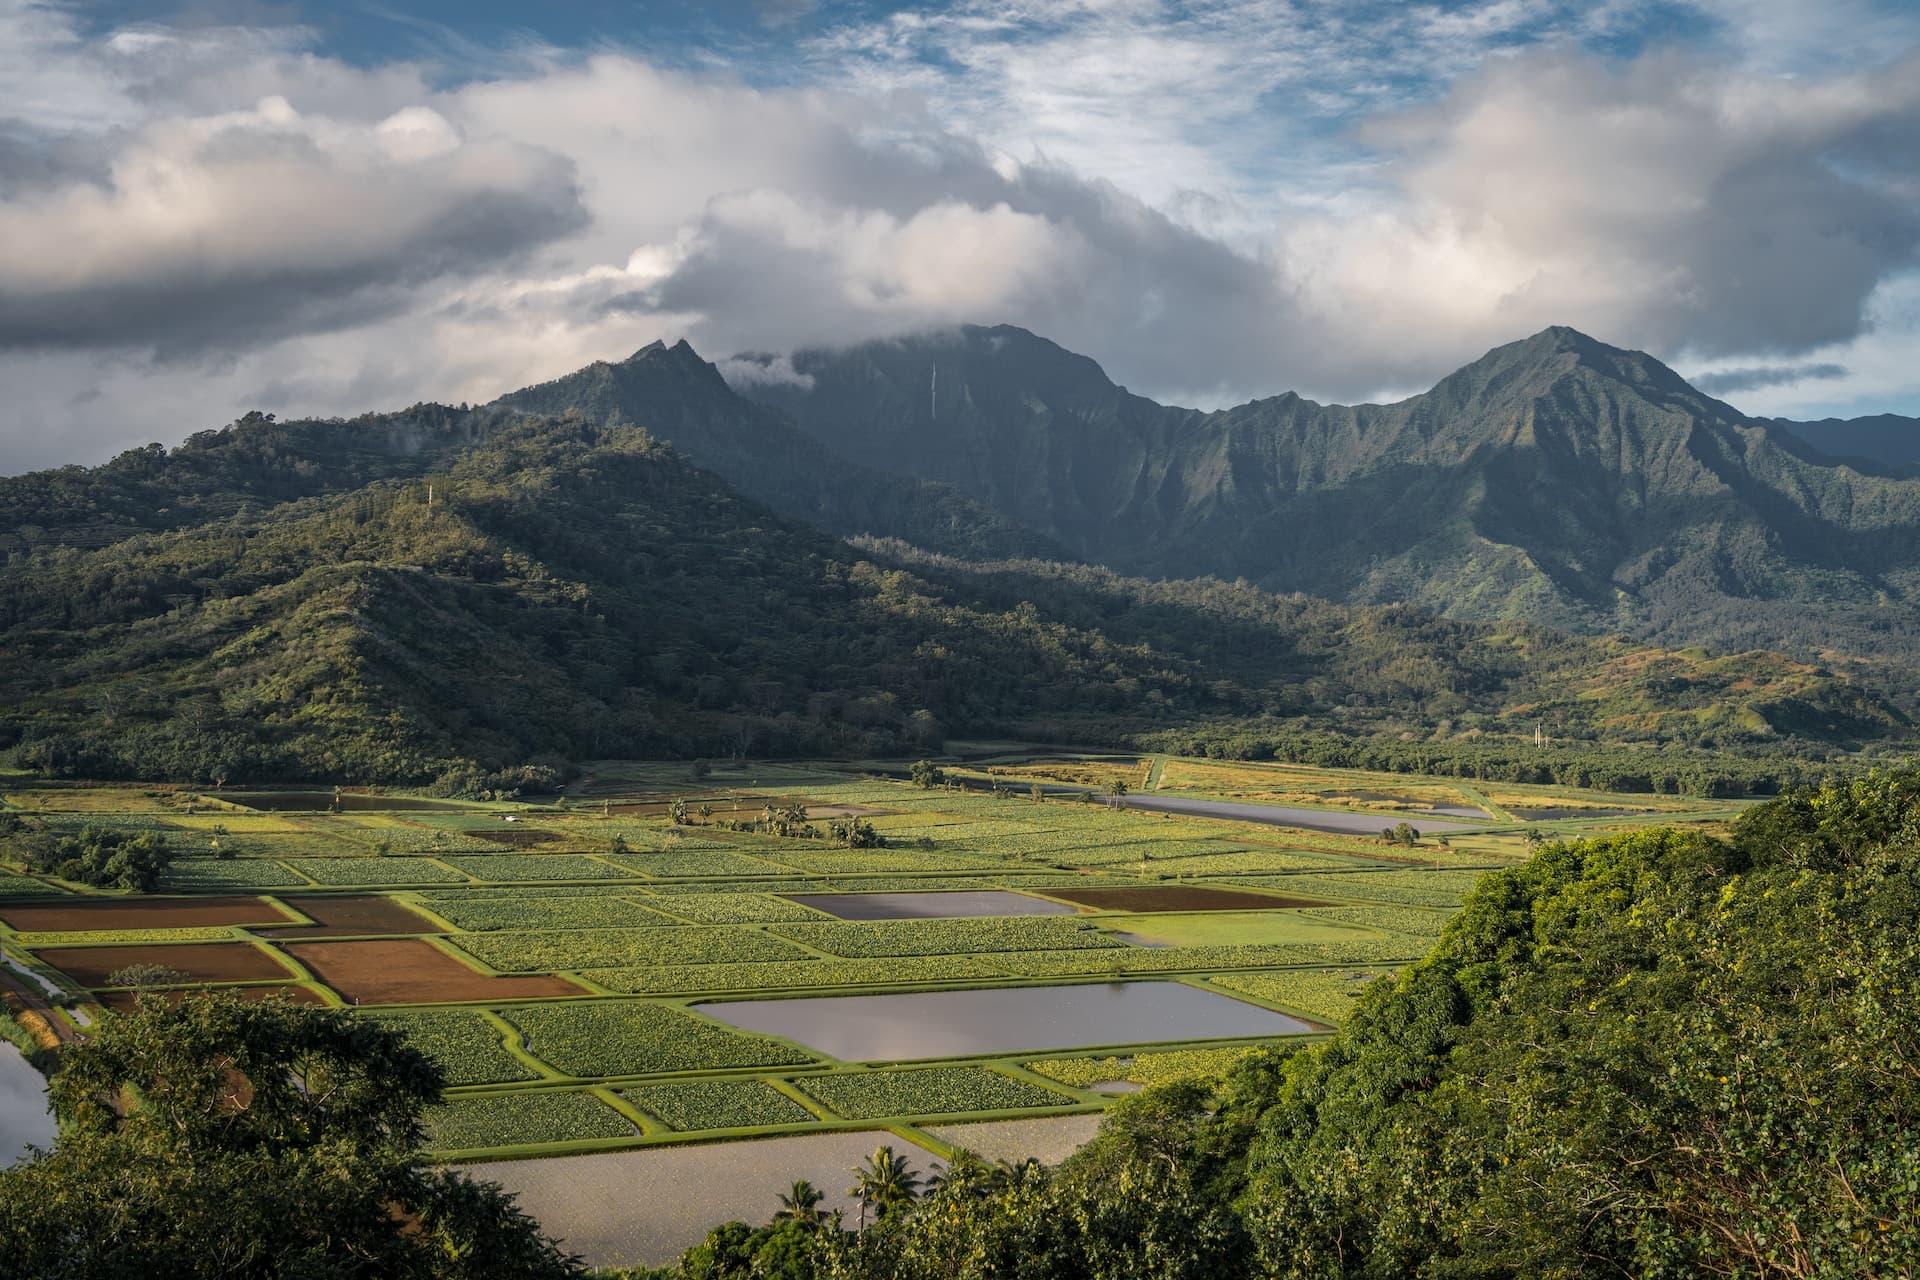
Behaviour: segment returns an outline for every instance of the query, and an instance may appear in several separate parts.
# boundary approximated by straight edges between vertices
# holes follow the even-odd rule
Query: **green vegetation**
[[[481,881],[502,882],[557,880],[601,880],[618,878],[628,874],[627,870],[597,859],[580,855],[555,853],[526,855],[501,854],[448,856],[442,860]]]
[[[897,1116],[987,1112],[1012,1109],[1071,1105],[1071,1098],[983,1067],[940,1067],[844,1073],[803,1077],[794,1083],[838,1114],[851,1119],[879,1119]]]
[[[448,1151],[625,1137],[636,1132],[631,1122],[587,1092],[542,1091],[501,1096],[481,1095],[460,1096],[426,1112],[429,1150]]]
[[[163,886],[168,892],[181,893],[206,892],[232,888],[251,889],[305,885],[309,881],[275,861],[236,858],[230,860],[208,859],[178,859],[168,867],[163,878]]]
[[[581,975],[613,991],[643,994],[680,994],[698,992],[741,992],[823,986],[858,986],[948,982],[1003,978],[1004,972],[987,961],[968,956],[935,956],[848,960],[807,959],[776,962],[583,970]]]
[[[0,1173],[0,1272],[20,1280],[255,1277],[287,1280],[336,1275],[347,1257],[359,1271],[402,1280],[556,1280],[579,1273],[497,1189],[418,1161],[423,1116],[441,1097],[440,1073],[428,1059],[376,1025],[341,1012],[194,994],[175,1006],[146,998],[133,1013],[105,1020],[85,1042],[63,1048],[51,1095],[63,1125],[56,1148]],[[244,1070],[251,1086],[247,1107],[230,1107],[233,1070]]]
[[[786,1065],[812,1061],[809,1054],[767,1038],[739,1033],[680,1010],[662,1005],[625,1001],[595,1001],[526,1006],[506,1010],[505,1017],[524,1033],[528,1050],[561,1072],[583,1077],[622,1076],[701,1069]]]
[[[152,892],[158,890],[174,856],[166,837],[150,830],[137,833],[91,822],[72,835],[60,835],[32,830],[25,821],[0,813],[0,821],[12,829],[12,844],[22,852],[28,867],[73,882],[104,888]]]
[[[465,876],[426,858],[396,856],[392,857],[347,857],[287,859],[285,864],[320,884],[335,886],[389,885],[423,885],[464,882]]]
[[[618,968],[656,965],[733,963],[807,959],[808,953],[798,946],[749,926],[692,928],[677,926],[629,929],[583,929],[544,931],[504,931],[458,938],[458,945],[486,964],[505,972],[546,972],[592,968]]]
[[[821,913],[770,894],[715,892],[664,895],[653,900],[658,909],[694,923],[716,924],[813,921],[821,919]]]
[[[1084,921],[1064,916],[973,919],[922,919],[889,921],[780,924],[769,926],[773,932],[831,954],[853,958],[1036,951],[1040,950],[1120,948],[1125,944]]]
[[[448,1084],[456,1086],[538,1079],[538,1073],[506,1049],[500,1027],[480,1011],[460,1009],[382,1012],[364,1014],[380,1025],[405,1036],[407,1043],[427,1054],[439,1066]]]
[[[624,1090],[625,1097],[677,1130],[687,1131],[744,1128],[796,1124],[816,1120],[805,1107],[765,1082],[749,1080],[711,1080],[653,1085]]]
[[[447,898],[432,900],[431,910],[462,930],[491,931],[506,929],[561,929],[674,925],[674,918],[627,898],[590,896],[527,897],[508,895],[488,898]]]
[[[1920,1013],[1908,996],[1920,974],[1910,923],[1920,888],[1909,845],[1920,772],[1872,776],[1785,798],[1746,814],[1725,841],[1698,832],[1646,831],[1548,847],[1527,864],[1485,876],[1430,957],[1367,989],[1333,1039],[1295,1053],[1248,1052],[1219,1080],[1178,1080],[1114,1102],[1097,1139],[1058,1169],[999,1170],[961,1158],[940,1186],[852,1236],[808,1232],[785,1274],[841,1280],[1193,1277],[1449,1278],[1671,1276],[1902,1276],[1920,1253],[1920,1095],[1900,1084],[1919,1069]],[[767,1233],[735,1226],[716,1232],[689,1264],[721,1247],[764,1248]],[[1073,1079],[1107,1067],[1071,1062]]]
[[[1087,1088],[1097,1084],[1120,1081],[1146,1086],[1193,1078],[1215,1080],[1223,1077],[1252,1050],[1242,1048],[1144,1053],[1128,1058],[1116,1057],[1042,1060],[1025,1064],[1028,1070],[1076,1088]]]

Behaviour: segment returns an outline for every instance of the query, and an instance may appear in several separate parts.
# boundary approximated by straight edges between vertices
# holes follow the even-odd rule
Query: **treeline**
[[[675,1267],[629,1273],[658,1280],[777,1276],[789,1280],[1477,1280],[1709,1276],[1852,1277],[1913,1275],[1920,1259],[1920,1008],[1909,998],[1920,973],[1910,922],[1920,905],[1920,871],[1911,855],[1911,816],[1920,801],[1920,773],[1906,771],[1789,795],[1748,812],[1728,840],[1667,830],[1547,847],[1525,866],[1486,875],[1427,960],[1370,987],[1335,1038],[1295,1054],[1256,1052],[1220,1081],[1167,1085],[1116,1102],[1095,1141],[1053,1172],[961,1162],[930,1192],[874,1199],[879,1220],[858,1231],[787,1208],[764,1227],[725,1225]]]
[[[1803,757],[1781,751],[1744,755],[1665,748],[1623,749],[1591,745],[1559,746],[1510,741],[1406,741],[1390,737],[1352,737],[1304,728],[1275,732],[1221,725],[1142,734],[1136,740],[1141,749],[1171,754],[1453,777],[1493,782],[1558,785],[1617,792],[1712,797],[1766,796],[1817,782],[1836,769],[1822,755]]]

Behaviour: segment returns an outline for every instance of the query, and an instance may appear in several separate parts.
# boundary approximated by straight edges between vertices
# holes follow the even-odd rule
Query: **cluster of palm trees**
[[[1042,1165],[1032,1157],[1015,1163],[1003,1160],[990,1163],[966,1148],[956,1148],[946,1166],[923,1177],[891,1145],[880,1145],[862,1165],[854,1168],[855,1182],[846,1191],[859,1204],[857,1230],[865,1230],[870,1213],[877,1222],[916,1202],[923,1195],[950,1189],[984,1196],[1040,1175]],[[820,1226],[835,1216],[820,1208],[826,1195],[808,1179],[798,1179],[782,1196],[773,1221],[795,1220],[809,1226]]]

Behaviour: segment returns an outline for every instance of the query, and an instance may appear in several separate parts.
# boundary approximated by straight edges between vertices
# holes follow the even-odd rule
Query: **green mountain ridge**
[[[1174,578],[1211,575],[1355,603],[1408,602],[1461,618],[1536,620],[1584,632],[1620,632],[1654,644],[1782,649],[1804,657],[1910,658],[1920,651],[1920,482],[1834,462],[1777,427],[1698,392],[1659,361],[1558,327],[1492,351],[1421,394],[1391,405],[1322,405],[1290,393],[1211,413],[1159,405],[1113,384],[1095,363],[1022,330],[1003,325],[793,354],[796,380],[743,383],[742,393],[781,410],[831,449],[911,477],[946,483],[1088,560],[1128,573]]]
[[[99,468],[16,477],[0,488],[15,524],[0,575],[0,745],[21,765],[56,775],[221,781],[285,779],[513,786],[531,765],[607,756],[877,754],[931,751],[947,731],[1117,743],[1213,724],[1520,738],[1542,724],[1569,746],[1628,741],[1649,747],[1780,742],[1839,745],[1906,734],[1906,714],[1822,668],[1763,653],[1717,658],[1560,634],[1532,624],[1455,622],[1407,608],[1353,608],[1213,581],[1153,582],[1053,560],[971,562],[882,541],[852,545],[768,510],[635,426],[419,405],[346,423],[275,423],[254,417],[170,451],[140,450]]]

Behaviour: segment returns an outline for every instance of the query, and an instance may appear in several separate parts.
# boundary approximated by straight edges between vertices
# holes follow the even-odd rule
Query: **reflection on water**
[[[1058,1048],[1305,1033],[1316,1029],[1305,1022],[1219,994],[1167,981],[1126,982],[877,995],[711,1002],[694,1006],[700,1012],[740,1028],[784,1036],[847,1061],[893,1061]]]
[[[1376,835],[1402,821],[1409,821],[1424,833],[1443,834],[1468,829],[1470,824],[1409,812],[1358,814],[1242,802],[1217,801],[1157,796],[1131,796],[1107,802],[1134,809],[1288,826],[1343,834]]]
[[[56,1135],[56,1126],[47,1099],[47,1081],[26,1060],[14,1045],[0,1040],[0,1168],[9,1167],[24,1158],[28,1145],[50,1147]]]

